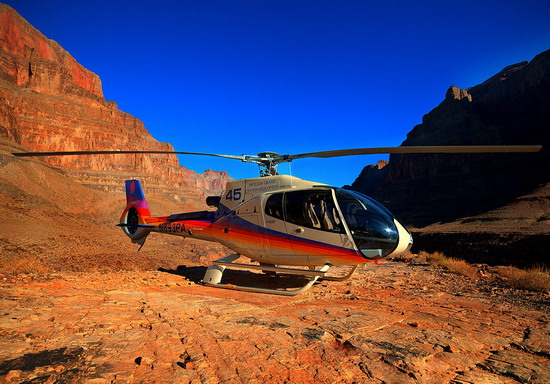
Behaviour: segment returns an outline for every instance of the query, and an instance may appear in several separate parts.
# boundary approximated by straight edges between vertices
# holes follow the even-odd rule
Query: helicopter
[[[292,296],[305,292],[320,278],[324,280],[342,281],[351,277],[358,266],[404,253],[412,248],[413,240],[410,231],[396,219],[394,215],[379,202],[361,193],[278,173],[277,168],[279,164],[310,157],[323,158],[371,154],[480,153],[505,153],[538,152],[543,149],[541,145],[502,145],[498,146],[410,146],[348,149],[283,155],[273,152],[263,152],[256,155],[226,155],[206,153],[170,151],[93,151],[25,152],[12,153],[18,157],[117,154],[172,154],[214,156],[258,164],[261,176],[228,182],[222,196],[207,196],[206,204],[217,209],[158,216],[152,216],[139,180],[125,180],[126,204],[118,224],[133,243],[142,247],[151,232],[220,243],[235,252],[216,260],[207,269],[202,280],[203,285],[245,291]],[[222,283],[222,276],[227,267],[257,270],[273,275],[298,275],[306,280],[305,284],[295,289],[255,287]],[[328,276],[331,266],[349,266],[351,271],[342,276]],[[235,262],[243,256],[259,264]]]

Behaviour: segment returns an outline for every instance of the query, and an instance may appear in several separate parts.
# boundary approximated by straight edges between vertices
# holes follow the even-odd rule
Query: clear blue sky
[[[6,2],[49,38],[57,41],[83,65],[101,77],[106,98],[117,102],[120,109],[142,120],[157,140],[170,142],[177,150],[234,154],[256,154],[262,151],[294,153],[347,148],[400,145],[413,126],[420,123],[423,115],[438,105],[451,85],[467,88],[478,84],[508,65],[533,58],[537,54],[550,48],[550,1],[382,1],[302,1],[298,0],[212,1],[148,1],[14,0]],[[337,185],[351,184],[365,165],[374,163],[385,156],[362,156],[336,159],[304,159],[292,163],[292,174],[306,179]],[[257,176],[257,166],[229,160],[185,157],[179,159],[182,165],[199,172],[209,168],[228,171],[235,178]],[[289,167],[282,165],[279,169],[286,173]]]

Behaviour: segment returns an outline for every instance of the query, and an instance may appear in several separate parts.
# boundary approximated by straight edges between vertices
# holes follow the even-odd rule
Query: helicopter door
[[[334,263],[334,257],[340,253],[345,254],[354,249],[354,246],[347,235],[333,198],[332,190],[313,190],[286,192],[284,198],[286,229],[293,246],[294,253],[296,258],[306,257],[311,265],[321,265],[325,263]]]
[[[265,204],[264,217],[265,228],[264,239],[264,243],[267,248],[269,263],[276,264],[283,264],[300,265],[295,259],[293,248],[288,237],[284,219],[283,206],[283,192],[270,195],[267,199]]]

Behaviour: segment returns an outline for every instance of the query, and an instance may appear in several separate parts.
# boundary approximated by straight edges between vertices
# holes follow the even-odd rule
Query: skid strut
[[[222,288],[244,291],[292,296],[297,295],[306,291],[320,278],[324,278],[331,265],[326,263],[320,270],[308,270],[293,268],[288,268],[273,266],[245,264],[233,262],[241,256],[237,254],[233,254],[221,258],[215,261],[208,268],[202,281],[206,285]],[[274,289],[257,287],[241,286],[230,284],[224,284],[220,283],[226,267],[240,268],[253,270],[272,271],[287,274],[297,275],[305,277],[309,279],[305,285],[299,288],[290,290],[282,289]],[[356,267],[355,266],[351,273],[344,278],[351,276]]]

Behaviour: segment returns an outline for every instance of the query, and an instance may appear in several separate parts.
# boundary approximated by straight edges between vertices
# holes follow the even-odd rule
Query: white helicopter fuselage
[[[139,228],[124,227],[124,232],[140,245],[150,232],[159,232],[221,243],[239,254],[266,265],[322,266],[327,264],[334,265],[357,265],[402,253],[412,246],[412,238],[409,232],[380,204],[364,195],[286,175],[277,175],[229,182],[222,196],[208,199],[210,203],[216,205],[218,210],[178,214],[165,217],[151,217],[147,211],[139,215],[138,222],[144,226]],[[131,200],[121,218],[121,224],[130,223],[132,206]],[[127,184],[127,191],[141,189],[139,185]]]

